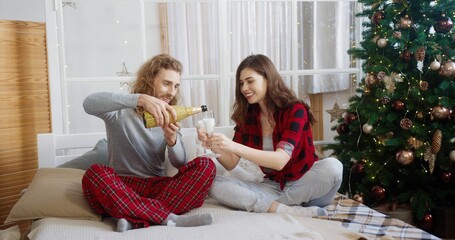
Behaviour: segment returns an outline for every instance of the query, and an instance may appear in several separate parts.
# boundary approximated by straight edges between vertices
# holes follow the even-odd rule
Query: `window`
[[[104,131],[104,124],[98,119],[84,113],[81,102],[88,94],[98,91],[127,91],[128,83],[134,79],[134,73],[145,60],[159,53],[166,52],[180,60],[184,67],[181,89],[183,100],[182,105],[195,106],[205,104],[214,109],[218,125],[231,125],[230,116],[234,99],[235,70],[241,60],[252,53],[261,53],[270,57],[290,87],[302,98],[309,101],[309,94],[324,94],[329,103],[353,94],[353,77],[361,73],[360,68],[354,64],[346,52],[354,43],[359,41],[359,26],[355,17],[356,2],[352,0],[325,1],[282,1],[278,0],[264,1],[196,0],[190,1],[118,0],[106,1],[100,0],[58,1],[46,0],[50,13],[47,18],[47,24],[55,22],[56,28],[48,27],[48,39],[59,55],[59,59],[54,59],[58,72],[51,80],[55,86],[50,89],[61,92],[60,102],[53,101],[53,114],[63,112],[63,116],[53,116],[54,132],[70,133]],[[192,127],[191,118],[181,122],[186,127]]]

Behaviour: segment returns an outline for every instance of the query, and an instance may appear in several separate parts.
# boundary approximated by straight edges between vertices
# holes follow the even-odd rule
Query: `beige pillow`
[[[101,216],[92,211],[88,203],[84,198],[82,193],[81,180],[85,171],[77,169],[63,168],[39,168],[32,181],[25,192],[11,210],[5,221],[5,224],[11,222],[23,220],[30,220],[48,217],[56,217],[78,219],[101,220]]]
[[[14,226],[4,230],[0,230],[0,239],[3,240],[20,240],[21,238],[21,234],[20,229],[18,225],[16,225]]]

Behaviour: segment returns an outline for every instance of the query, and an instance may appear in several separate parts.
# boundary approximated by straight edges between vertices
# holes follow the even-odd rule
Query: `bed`
[[[48,134],[38,134],[38,151],[39,167],[32,182],[12,209],[5,222],[11,223],[16,221],[27,220],[33,221],[29,231],[24,235],[25,239],[35,240],[74,239],[94,240],[111,239],[153,239],[157,240],[164,239],[286,239],[438,239],[437,237],[397,219],[389,217],[339,194],[331,205],[327,206],[328,216],[316,218],[308,218],[284,214],[260,213],[251,213],[225,207],[213,199],[207,198],[202,207],[192,210],[186,214],[212,213],[215,217],[212,225],[186,228],[159,226],[132,230],[122,233],[115,232],[115,223],[108,219],[103,219],[92,212],[82,196],[80,181],[86,167],[94,161],[107,157],[105,151],[106,146],[105,133],[91,133],[87,134],[68,134],[64,135]],[[259,182],[262,176],[257,166],[242,162],[233,171],[227,172],[217,164],[217,174],[230,175]],[[196,156],[195,129],[181,129],[185,147],[190,158]],[[233,127],[217,127],[216,131],[232,136]],[[176,170],[167,165],[167,175],[174,175]],[[315,144],[327,144],[322,141]]]

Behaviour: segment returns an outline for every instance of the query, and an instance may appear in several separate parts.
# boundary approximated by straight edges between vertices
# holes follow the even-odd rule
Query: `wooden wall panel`
[[[37,157],[37,141],[36,134],[41,133],[47,133],[51,131],[50,109],[47,64],[45,24],[35,22],[0,20],[0,151],[0,224],[4,222],[10,210],[20,197],[20,192],[27,187],[34,175],[38,166]],[[22,230],[28,227],[29,221],[19,223]],[[0,226],[0,230],[11,226],[11,224]]]
[[[322,140],[324,139],[323,130],[324,125],[323,124],[323,95],[321,94],[310,94],[311,110],[317,122],[313,125],[312,129],[313,133],[313,139],[316,140]]]

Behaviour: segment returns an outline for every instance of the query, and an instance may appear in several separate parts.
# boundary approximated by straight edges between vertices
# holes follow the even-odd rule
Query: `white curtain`
[[[165,3],[159,0],[119,1],[92,0],[79,1],[73,5],[63,5],[57,14],[49,11],[48,16],[57,15],[56,27],[49,28],[50,51],[58,53],[53,61],[59,62],[59,70],[52,75],[60,78],[51,80],[60,83],[61,88],[54,88],[54,95],[61,95],[60,101],[53,106],[63,106],[57,110],[53,108],[53,112],[62,112],[62,117],[55,118],[54,124],[63,126],[61,131],[71,133],[97,131],[104,131],[104,124],[98,118],[85,114],[81,104],[85,96],[96,91],[126,91],[125,84],[134,78],[134,74],[145,59],[162,52],[161,44],[160,5],[166,4],[168,40],[170,53],[182,62],[184,67],[181,90],[184,106],[198,106],[205,104],[215,111],[215,118],[223,120],[223,124],[229,121],[234,100],[235,71],[239,63],[250,54],[263,54],[269,56],[283,76],[287,84],[298,82],[298,96],[303,99],[310,93],[336,92],[350,88],[349,73],[317,72],[321,69],[350,69],[350,59],[346,52],[353,37],[352,22],[355,0],[319,1],[298,1],[296,10],[293,1],[277,0],[265,1],[218,1],[214,0],[198,1],[170,1]],[[123,70],[121,63],[125,63],[131,76],[121,76],[117,74]],[[305,75],[300,70],[314,70],[315,74]],[[192,121],[182,122],[183,127],[192,127]],[[297,63],[291,62],[297,58]]]
[[[169,44],[170,54],[178,59],[182,62],[184,70],[183,75],[183,79],[180,90],[183,100],[182,105],[189,106],[194,106],[207,105],[209,109],[215,110],[216,119],[219,119],[218,105],[218,78],[211,78],[206,76],[215,75],[219,73],[218,20],[218,7],[216,3],[187,2],[183,3],[175,3],[168,3],[167,9],[168,19]],[[193,126],[192,119],[187,119],[181,122],[184,127],[189,127]],[[186,76],[197,76],[189,79],[185,79]]]
[[[218,76],[219,72],[219,49],[220,37],[219,31],[225,31],[227,49],[229,78],[214,77],[214,79],[200,78],[191,78],[182,85],[183,104],[194,106],[205,104],[210,108],[214,109],[216,117],[220,116],[218,111],[219,101],[229,101],[229,107],[234,103],[234,74],[239,63],[247,56],[251,54],[263,54],[269,56],[279,71],[287,71],[311,69],[348,68],[350,63],[346,52],[349,47],[351,29],[350,18],[350,3],[345,1],[323,2],[298,2],[297,17],[293,18],[292,12],[292,2],[284,1],[226,1],[226,26],[219,26],[219,13],[217,1],[202,2],[168,3],[168,24],[170,53],[182,61],[185,69],[184,73],[193,76]],[[303,97],[310,93],[332,92],[349,89],[350,85],[349,74],[315,74],[299,82],[303,87],[305,94],[299,94]],[[231,81],[230,88],[221,90],[228,92],[229,99],[219,99],[220,81]],[[293,21],[298,21],[298,50],[292,50]],[[292,69],[292,54],[298,54],[299,61],[297,69]],[[284,76],[285,81],[290,85],[292,76]],[[192,124],[189,119],[185,124]]]
[[[353,36],[349,36],[354,32],[351,28],[352,24],[350,20],[351,6],[350,2],[342,1],[335,1],[333,2],[323,2],[305,3],[301,5],[301,12],[305,12],[309,15],[299,14],[299,21],[303,23],[300,27],[301,34],[304,35],[312,34],[314,36],[306,36],[302,37],[312,44],[302,47],[307,50],[301,54],[308,54],[307,61],[313,69],[323,69],[334,68],[345,69],[350,67],[347,52],[350,46],[350,41]],[[316,74],[304,81],[306,92],[312,94],[345,90],[350,88],[350,83],[349,74]]]

